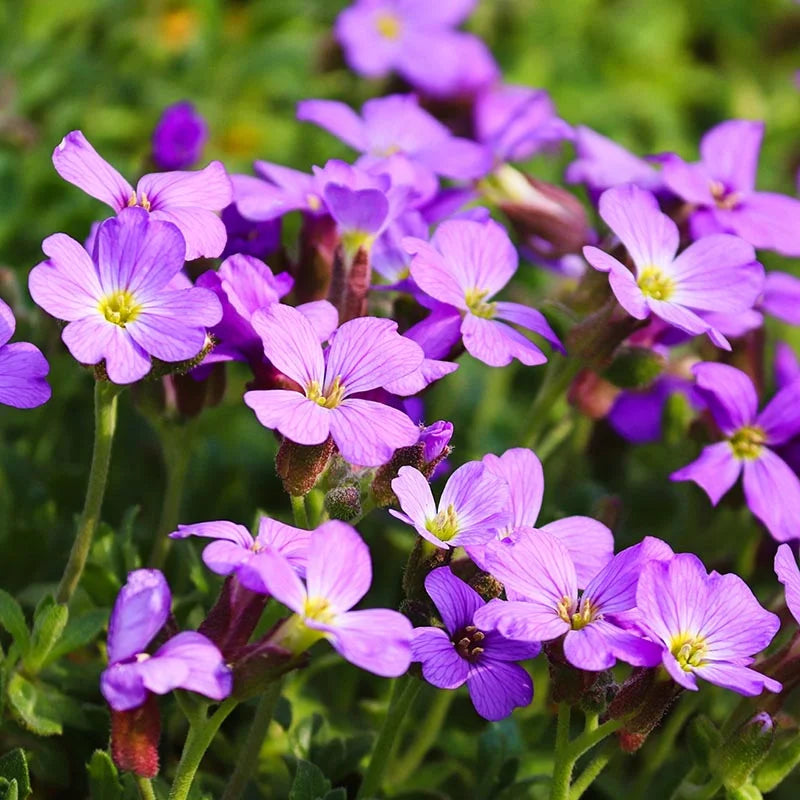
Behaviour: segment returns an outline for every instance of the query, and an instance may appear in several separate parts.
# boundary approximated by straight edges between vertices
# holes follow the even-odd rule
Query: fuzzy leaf
[[[321,800],[331,788],[331,783],[317,766],[300,758],[297,762],[297,769],[288,800]]]
[[[68,621],[61,637],[51,650],[46,660],[46,664],[52,663],[60,657],[92,642],[108,623],[109,613],[108,609],[94,609]]]
[[[120,800],[123,791],[120,783],[117,769],[106,751],[96,750],[93,754],[87,768],[91,800]]]
[[[58,604],[53,604],[41,607],[35,618],[31,639],[30,650],[24,659],[26,670],[34,675],[40,671],[52,649],[59,640],[67,624],[69,613],[66,605]]]
[[[0,776],[11,782],[16,782],[19,795],[24,800],[32,791],[25,752],[20,748],[16,748],[3,755],[0,759]]]
[[[0,624],[9,632],[23,656],[27,652],[30,644],[30,638],[27,623],[21,607],[14,597],[0,588]]]
[[[42,736],[58,735],[62,733],[62,725],[60,720],[53,718],[52,709],[40,696],[36,686],[16,672],[9,681],[7,693],[9,703],[16,717],[22,725],[35,734]]]

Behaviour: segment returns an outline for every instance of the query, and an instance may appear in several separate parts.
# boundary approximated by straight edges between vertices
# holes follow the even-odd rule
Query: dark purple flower
[[[204,119],[189,101],[182,101],[165,108],[153,133],[152,146],[153,160],[158,168],[164,170],[180,170],[187,169],[200,160],[202,152],[208,138],[208,128]]]
[[[697,691],[697,677],[747,696],[758,695],[765,689],[779,692],[782,684],[751,669],[753,656],[768,645],[780,627],[779,617],[762,608],[744,581],[734,574],[708,573],[695,554],[677,554],[671,560],[653,561],[643,565],[636,592],[636,603],[641,621],[653,638],[663,644],[662,663],[673,679],[686,689]]]
[[[224,259],[232,255],[241,254],[253,256],[262,260],[266,260],[280,248],[282,224],[280,219],[276,219],[260,222],[248,219],[241,214],[236,205],[233,203],[222,210],[221,217],[227,233],[227,240],[225,248],[220,257]]]
[[[42,405],[50,399],[51,389],[46,380],[50,365],[37,347],[27,342],[7,343],[14,332],[16,323],[12,310],[4,301],[0,300],[0,403],[18,408],[31,408]]]
[[[448,567],[440,567],[429,573],[424,581],[426,589],[437,608],[446,628],[420,627],[415,629],[412,644],[413,660],[422,662],[422,674],[430,684],[443,689],[454,689],[466,683],[475,709],[483,718],[494,721],[505,718],[517,707],[527,706],[533,698],[533,685],[529,674],[515,662],[535,657],[541,651],[538,643],[512,640],[491,627],[478,628],[473,617],[486,603],[471,587],[453,575]]]
[[[109,665],[101,675],[101,692],[114,711],[124,711],[136,708],[146,701],[148,693],[165,694],[177,688],[193,691],[215,700],[223,700],[232,691],[232,674],[218,649],[207,637],[193,631],[180,633],[170,639],[152,655],[146,652],[147,647],[166,622],[170,612],[171,594],[163,574],[157,570],[140,569],[129,573],[127,582],[120,591],[111,614],[107,643]]]
[[[750,378],[743,372],[728,365],[703,362],[692,367],[697,386],[725,440],[705,447],[696,461],[672,474],[672,481],[692,480],[705,491],[714,505],[725,495],[742,472],[745,497],[750,510],[761,520],[775,539],[782,541],[800,537],[795,511],[800,505],[800,481],[791,469],[775,452],[775,448],[785,443],[800,432],[800,380],[795,381],[779,391],[759,414],[757,393]]]
[[[214,161],[200,171],[154,173],[141,177],[135,189],[110,165],[95,150],[80,131],[73,131],[66,136],[53,152],[53,164],[61,177],[112,208],[116,214],[130,207],[142,208],[155,219],[173,223],[180,231],[185,241],[185,259],[191,260],[201,257],[218,257],[226,245],[226,231],[217,213],[230,204],[233,198],[232,184],[221,162]]]
[[[29,276],[29,288],[35,302],[52,315],[69,323],[62,332],[62,339],[74,357],[82,364],[97,364],[103,360],[110,381],[121,384],[137,381],[151,370],[151,355],[168,363],[194,359],[206,344],[208,327],[219,321],[222,311],[219,301],[211,291],[197,287],[178,289],[173,284],[184,265],[184,239],[176,225],[156,219],[138,207],[124,210],[100,226],[91,256],[78,242],[61,233],[48,237],[41,246],[49,259],[34,267]]]

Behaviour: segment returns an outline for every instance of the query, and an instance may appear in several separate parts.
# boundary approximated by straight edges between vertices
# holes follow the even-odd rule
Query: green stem
[[[222,800],[238,800],[243,796],[248,783],[256,770],[260,752],[274,714],[281,692],[283,681],[279,679],[270,684],[260,699],[243,748],[238,752],[236,766],[226,787]]]
[[[569,800],[578,800],[591,785],[600,774],[618,750],[616,747],[605,746],[602,750],[585,768],[578,778],[574,782],[569,793]]]
[[[402,720],[422,687],[421,681],[408,674],[394,681],[388,710],[374,747],[370,761],[357,795],[357,800],[364,800],[375,797],[382,784],[384,775]]]
[[[677,788],[673,794],[671,800],[711,800],[719,791],[723,785],[722,779],[712,777],[707,783],[700,785],[694,784],[685,778]]]
[[[168,535],[176,529],[180,519],[180,512],[185,482],[191,455],[191,431],[189,425],[177,427],[169,423],[165,423],[159,426],[159,430],[166,471],[166,484],[159,521],[156,530],[156,538],[151,551],[149,562],[151,568],[162,569],[167,558],[172,541]]]
[[[398,760],[390,772],[390,784],[395,785],[402,785],[406,779],[415,772],[431,748],[437,740],[442,727],[446,719],[449,708],[456,694],[454,691],[438,690],[435,696],[425,719],[416,730],[414,738],[411,744]]]
[[[224,720],[234,709],[238,702],[230,697],[220,705],[211,717],[198,724],[190,725],[189,731],[173,783],[168,796],[169,800],[187,800],[198,767],[216,733]]]
[[[572,741],[568,748],[568,754],[573,760],[576,760],[593,747],[615,732],[624,725],[624,720],[620,719],[611,719],[591,730],[588,730]]]
[[[304,495],[290,495],[291,506],[292,508],[295,525],[297,528],[309,529],[308,517],[306,507]]]
[[[117,416],[117,399],[121,387],[106,381],[96,381],[94,393],[94,417],[95,423],[92,459],[84,506],[81,514],[75,539],[56,594],[56,603],[68,604],[78,584],[90,550],[93,537],[99,521],[108,475],[112,445]]]
[[[526,447],[534,448],[539,444],[542,433],[550,421],[550,413],[553,407],[567,390],[570,384],[582,366],[580,359],[554,356],[548,365],[547,371],[529,412],[529,421],[526,429],[522,437]]]
[[[560,703],[558,709],[554,763],[550,799],[555,800],[568,800],[574,759],[569,758],[568,753],[570,731],[571,707],[565,703]]]
[[[136,776],[135,780],[139,795],[141,800],[156,800],[156,796],[150,779],[140,776]]]

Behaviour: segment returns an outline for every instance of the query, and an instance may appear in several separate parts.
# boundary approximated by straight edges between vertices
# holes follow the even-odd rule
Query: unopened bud
[[[299,238],[300,246],[300,253],[297,267],[293,274],[295,279],[294,293],[297,304],[324,299],[328,297],[335,251],[339,242],[339,238],[335,221],[328,215],[317,216],[306,214],[303,218],[303,223]]]
[[[407,600],[415,601],[428,602],[428,596],[424,584],[425,578],[435,568],[449,564],[453,550],[437,548],[429,542],[421,537],[417,537],[416,541],[405,568],[403,579],[403,588]]]
[[[365,316],[367,308],[367,297],[371,282],[371,271],[369,253],[368,249],[362,246],[357,248],[352,257],[345,253],[344,246],[336,248],[328,299],[338,310],[340,324],[358,317]]]
[[[714,753],[710,765],[713,773],[730,789],[737,789],[747,783],[752,773],[766,757],[773,744],[775,733],[773,721],[769,714],[761,712],[745,723],[726,740]]]
[[[359,486],[351,485],[335,487],[326,493],[324,500],[324,506],[331,519],[346,521],[354,520],[361,515],[362,507]]]
[[[745,784],[740,787],[733,789],[730,788],[726,789],[726,800],[763,800],[763,796],[758,787],[752,784]]]
[[[713,721],[704,714],[700,714],[692,721],[687,730],[688,749],[696,765],[708,769],[711,757],[722,743],[722,735]]]
[[[313,489],[318,479],[325,469],[329,459],[334,451],[335,445],[332,438],[328,437],[326,441],[318,445],[302,445],[295,443],[288,439],[284,439],[279,448],[276,458],[276,469],[283,482],[284,489],[290,494],[296,496],[303,496]]]
[[[161,731],[160,714],[155,696],[148,693],[145,703],[137,708],[126,711],[111,710],[111,753],[113,761],[118,768],[146,778],[153,778],[158,774],[159,768],[158,743]]]
[[[579,705],[588,692],[592,690],[599,678],[601,673],[587,671],[576,668],[567,662],[563,652],[563,639],[558,639],[545,644],[544,651],[548,660],[548,667],[551,680],[551,697],[553,702],[564,703],[574,706]]]
[[[664,357],[658,353],[648,348],[638,347],[623,347],[616,352],[612,361],[603,373],[603,377],[619,388],[628,389],[646,388],[662,373],[666,362]]]

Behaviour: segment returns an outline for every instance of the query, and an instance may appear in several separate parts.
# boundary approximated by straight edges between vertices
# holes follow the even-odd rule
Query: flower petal
[[[800,432],[800,376],[782,388],[760,413],[757,419],[758,426],[765,432],[768,445],[773,446],[783,444]]]
[[[19,408],[32,408],[41,405],[51,398],[51,389],[45,378],[49,371],[48,362],[35,346],[26,342],[18,342],[0,346],[0,403]]]
[[[478,609],[484,606],[485,602],[477,592],[453,574],[449,567],[440,567],[431,571],[425,578],[425,587],[428,594],[433,601],[447,630],[453,635],[468,626],[473,624],[473,616]]]
[[[648,304],[633,275],[621,262],[598,248],[591,246],[585,246],[582,251],[585,258],[594,269],[609,273],[609,282],[615,297],[622,307],[632,316],[637,319],[646,319],[649,314]]]
[[[735,458],[729,442],[725,441],[705,447],[698,458],[694,462],[672,473],[670,477],[673,481],[691,480],[698,484],[707,494],[713,505],[716,505],[735,483],[741,471],[741,462]]]
[[[217,647],[206,636],[193,631],[181,632],[169,640],[149,659],[141,664],[145,686],[152,691],[162,694],[178,687],[201,694],[214,700],[222,700],[230,694],[233,685],[232,672],[224,663],[222,655]],[[180,676],[181,670],[185,670],[185,674]]]
[[[755,423],[758,406],[758,398],[752,381],[747,374],[729,365],[709,362],[703,362],[695,365],[692,369],[698,387],[707,403],[716,423],[725,435],[732,435],[741,427]]]
[[[731,690],[745,696],[755,696],[761,694],[764,689],[774,692],[780,692],[782,687],[780,683],[754,670],[744,666],[729,664],[721,664],[709,663],[694,669],[696,675],[714,684]]]
[[[781,544],[777,551],[774,562],[774,567],[777,578],[785,587],[786,604],[794,617],[800,624],[800,568],[791,548],[788,544]]]
[[[355,111],[344,103],[330,100],[305,100],[298,103],[296,117],[300,121],[310,122],[323,128],[359,152],[366,152],[368,146],[364,123]]]
[[[524,707],[530,704],[533,698],[533,684],[529,674],[519,665],[484,657],[477,662],[470,665],[467,685],[475,710],[486,720],[497,721],[509,716],[515,707]]]
[[[245,526],[224,520],[185,525],[179,525],[177,530],[169,534],[170,538],[185,538],[192,536],[230,541],[245,549],[250,549],[253,544],[253,538]]]
[[[786,463],[772,451],[764,447],[757,459],[745,461],[743,482],[746,501],[749,508],[767,528],[772,536],[779,541],[785,541],[800,538],[800,524],[797,518],[796,509],[800,507],[800,480]]]
[[[541,527],[540,530],[556,537],[568,551],[575,567],[579,589],[584,587],[612,560],[614,547],[613,533],[602,523],[586,516],[573,516],[560,519]]]
[[[570,625],[559,617],[555,607],[539,602],[508,601],[492,600],[475,614],[474,620],[477,627],[481,630],[495,629],[507,638],[519,641],[544,642],[558,638],[570,629]]]
[[[422,674],[427,682],[441,689],[454,689],[462,685],[467,679],[469,668],[468,662],[459,655],[453,643],[442,628],[426,627],[415,628],[411,644],[413,660],[422,662]]]
[[[193,260],[199,258],[215,258],[221,255],[227,242],[227,232],[224,224],[216,212],[200,208],[169,207],[156,209],[151,213],[152,219],[169,222],[179,229],[185,241],[186,260]]]
[[[486,541],[489,536],[484,536],[481,541],[467,541],[464,535],[478,531],[489,534],[508,525],[511,520],[511,503],[508,482],[488,470],[483,463],[474,461],[462,465],[449,478],[441,496],[438,507],[441,511],[453,506],[458,522],[457,542],[467,544],[478,544]]]
[[[526,448],[513,448],[506,451],[500,457],[490,454],[484,456],[483,462],[489,472],[506,481],[510,491],[510,502],[513,514],[511,522],[513,526],[521,526],[534,527],[541,508],[544,491],[544,477],[541,462],[534,452]]]
[[[355,529],[344,522],[333,520],[325,523],[311,533],[306,581],[309,597],[326,599],[338,613],[346,612],[359,602],[369,589],[372,579],[372,566],[368,547]]]
[[[744,120],[727,120],[713,127],[702,138],[700,145],[700,152],[704,166],[715,179],[723,183],[730,190],[749,192],[754,188],[760,150],[764,128],[764,123],[760,121]]]
[[[267,428],[275,429],[292,441],[304,445],[314,445],[323,443],[329,436],[333,420],[333,413],[307,398],[302,393],[286,390],[254,390],[245,393],[243,398],[246,405],[253,409],[260,423]]]
[[[438,511],[428,481],[421,472],[412,466],[401,466],[398,472],[398,476],[392,480],[391,486],[407,519],[415,526],[424,528],[427,520],[434,518]]]
[[[515,358],[527,366],[535,366],[546,362],[547,358],[539,347],[513,328],[501,322],[490,319],[486,319],[467,313],[463,321],[461,330],[465,348],[474,357],[491,366],[499,367],[508,365]]]
[[[257,558],[253,558],[242,564],[239,571],[238,576],[243,585],[250,587],[257,586],[262,586],[266,588],[270,595],[293,611],[298,614],[304,614],[308,595],[302,582],[288,560],[274,549],[268,548],[259,553]]]

